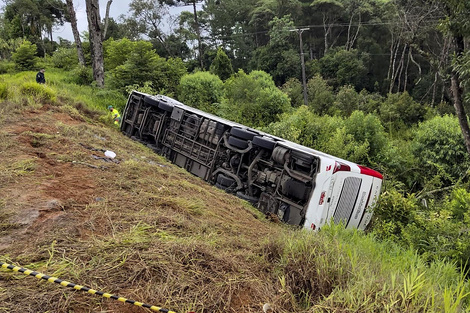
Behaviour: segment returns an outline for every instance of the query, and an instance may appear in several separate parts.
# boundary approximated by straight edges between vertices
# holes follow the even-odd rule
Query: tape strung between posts
[[[176,313],[176,312],[155,306],[128,299],[107,293],[106,293],[82,286],[78,285],[62,280],[58,278],[49,276],[44,274],[29,270],[25,268],[15,266],[0,261],[0,266],[4,268],[9,269],[13,271],[23,273],[23,274],[33,276],[39,279],[43,279],[49,282],[54,282],[66,287],[74,288],[74,289],[87,292],[91,294],[94,294],[119,301],[125,303],[129,303],[141,307],[147,308],[153,311],[156,311],[164,313]]]

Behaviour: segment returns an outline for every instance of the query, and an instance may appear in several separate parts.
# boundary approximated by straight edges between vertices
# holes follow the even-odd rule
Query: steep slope
[[[262,216],[236,198],[226,194],[168,163],[147,149],[123,136],[116,129],[108,129],[93,121],[86,122],[78,113],[71,116],[66,113],[68,107],[45,105],[36,109],[28,109],[18,114],[12,114],[4,119],[0,133],[0,186],[2,222],[0,236],[0,254],[7,256],[10,261],[82,284],[139,300],[175,308],[202,307],[206,310],[249,311],[261,303],[264,286],[263,265],[248,259],[258,257],[260,239],[267,238],[276,232],[276,227],[262,220]],[[143,311],[118,303],[98,299],[29,279],[19,281],[11,279],[1,281],[2,288],[8,288],[8,295],[2,299],[2,305],[13,312],[118,310]],[[105,161],[103,152],[93,149],[108,149],[117,153],[116,162]]]

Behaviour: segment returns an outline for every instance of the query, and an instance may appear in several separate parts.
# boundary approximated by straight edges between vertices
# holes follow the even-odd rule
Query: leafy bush
[[[423,183],[437,175],[441,176],[443,182],[449,183],[456,180],[465,175],[470,165],[470,160],[465,147],[463,138],[457,118],[446,115],[444,116],[437,116],[430,120],[420,123],[414,134],[412,142],[412,150],[418,161],[422,170],[421,181]]]
[[[189,74],[182,77],[178,88],[179,100],[186,104],[210,113],[215,113],[217,109],[217,104],[221,101],[223,94],[223,82],[217,75],[206,72],[198,72],[193,74]]]
[[[303,89],[302,84],[299,80],[295,78],[290,78],[281,88],[281,90],[288,95],[291,101],[291,106],[294,107],[299,107],[304,104],[303,95]]]
[[[132,52],[136,47],[140,43],[131,41],[127,37],[116,41],[112,39],[107,40],[104,45],[105,59],[105,64],[106,70],[112,70],[119,66],[124,64],[129,58]]]
[[[210,73],[216,75],[221,79],[225,81],[227,79],[234,73],[230,58],[227,55],[220,47],[217,50],[217,52],[216,56],[212,62],[210,66]]]
[[[403,126],[408,127],[421,121],[423,121],[426,111],[425,106],[413,100],[413,98],[406,92],[402,93],[388,94],[387,98],[381,105],[379,110],[381,119],[384,125],[388,125],[388,128],[395,129],[405,128]]]
[[[37,51],[36,45],[26,40],[22,45],[18,47],[14,53],[12,54],[12,58],[18,70],[33,70],[35,67],[37,59],[36,55]]]
[[[350,85],[340,87],[336,96],[334,103],[334,107],[337,112],[338,110],[340,114],[344,116],[349,116],[354,110],[359,110],[360,106],[360,95],[356,92],[354,87]]]
[[[92,69],[84,66],[79,66],[72,70],[70,80],[74,83],[80,85],[91,85],[93,82],[93,74]]]
[[[419,204],[415,196],[411,194],[407,197],[397,191],[392,189],[381,194],[373,210],[374,216],[372,225],[373,227],[373,233],[379,238],[392,240],[396,242],[403,243],[403,233],[406,226],[416,220],[417,212]]]
[[[152,44],[149,42],[140,41],[135,44],[133,51],[129,54],[127,59],[123,64],[118,66],[111,71],[111,76],[110,85],[115,88],[125,92],[125,87],[131,85],[136,84],[140,86],[147,82],[151,82],[154,89],[161,93],[165,93],[170,96],[176,94],[176,90],[181,78],[186,72],[185,66],[181,59],[175,58],[171,58],[167,60],[158,56],[152,48]]]
[[[365,84],[364,79],[366,73],[366,69],[364,62],[368,57],[354,49],[349,50],[337,49],[339,50],[331,49],[324,57],[319,60],[320,72],[323,77],[328,80],[328,83],[336,88],[349,84],[362,89]]]
[[[333,104],[334,100],[334,95],[332,91],[332,87],[328,86],[327,82],[321,76],[317,75],[310,79],[307,84],[308,106],[317,114],[321,115],[329,113],[332,109]]]
[[[77,66],[78,64],[78,57],[76,48],[62,48],[62,47],[55,51],[54,53],[51,60],[54,67],[69,70]]]
[[[9,94],[8,87],[9,86],[5,83],[0,83],[0,99],[7,99]]]
[[[15,63],[4,60],[1,60],[0,63],[0,74],[10,73],[14,71],[15,67]]]
[[[253,71],[248,75],[242,70],[241,70],[225,82],[225,95],[218,113],[224,117],[252,127],[261,127],[266,126],[279,119],[279,115],[290,109],[289,99],[286,95],[276,87],[270,75],[262,71]]]
[[[55,101],[56,99],[56,92],[54,91],[49,87],[42,84],[38,84],[34,82],[26,82],[28,83],[23,83],[20,88],[20,92],[23,94],[31,96],[36,100],[39,101]]]

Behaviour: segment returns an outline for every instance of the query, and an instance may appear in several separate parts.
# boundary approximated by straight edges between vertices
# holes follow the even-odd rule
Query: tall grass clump
[[[0,99],[4,100],[8,98],[9,93],[8,86],[6,83],[0,83]]]
[[[26,82],[21,85],[20,90],[21,93],[24,94],[31,96],[36,100],[39,101],[55,101],[56,99],[56,92],[49,87],[44,85],[38,84],[34,82]]]
[[[412,249],[406,250],[391,242],[379,242],[372,236],[356,230],[346,230],[341,226],[326,226],[318,233],[303,231],[295,231],[264,245],[263,252],[267,261],[276,265],[272,280],[279,284],[280,295],[271,301],[282,312],[434,312],[459,312],[464,311],[470,290],[469,285],[453,264],[443,261],[427,263]]]

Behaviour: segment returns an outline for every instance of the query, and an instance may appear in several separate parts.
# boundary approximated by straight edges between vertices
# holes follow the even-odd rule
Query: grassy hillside
[[[34,73],[23,73],[13,76],[0,76],[0,261],[22,266],[92,288],[182,312],[262,312],[263,303],[270,303],[276,312],[464,312],[469,287],[452,264],[442,262],[426,264],[411,250],[403,250],[390,243],[379,243],[369,235],[333,227],[314,233],[271,222],[248,204],[211,186],[168,162],[145,147],[124,137],[113,124],[105,109],[108,104],[123,107],[125,98],[115,93],[67,83],[67,73],[47,73],[48,86],[33,84]],[[145,309],[91,295],[0,269],[0,312],[149,312]],[[117,155],[116,162],[105,162],[101,149],[113,150]]]

